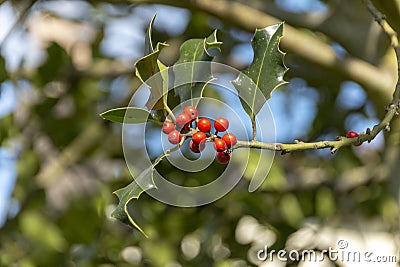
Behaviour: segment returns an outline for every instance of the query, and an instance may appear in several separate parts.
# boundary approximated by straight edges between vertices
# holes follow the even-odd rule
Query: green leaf
[[[156,50],[155,50],[151,53],[139,59],[135,64],[136,72],[136,76],[144,83],[148,85],[148,79],[160,71],[159,63],[163,64],[157,59],[162,48],[168,45],[164,43],[158,43],[157,46]]]
[[[151,54],[154,51],[152,41],[152,30],[155,19],[157,14],[154,14],[154,15],[151,20],[149,27],[146,32],[145,41],[144,49],[145,51],[145,55]]]
[[[139,176],[128,185],[123,188],[115,191],[114,194],[119,198],[119,203],[115,210],[112,212],[111,216],[126,224],[139,230],[143,234],[147,237],[147,236],[144,232],[139,226],[128,212],[128,205],[130,201],[134,199],[138,199],[141,194],[145,191],[151,189],[156,188],[153,179],[153,173],[155,165],[152,166],[143,171]]]
[[[134,124],[147,122],[151,122],[161,124],[161,122],[153,118],[150,112],[144,109],[135,107],[121,107],[123,108],[118,108],[109,110],[100,114],[100,116],[104,118],[105,119],[115,122],[122,123]]]
[[[149,26],[148,30],[146,31],[145,44],[145,56],[141,58],[135,63],[136,75],[144,84],[148,85],[151,92],[149,99],[146,105],[149,109],[155,110],[164,109],[164,103],[162,96],[167,92],[168,88],[168,75],[167,71],[163,71],[167,69],[167,67],[158,59],[161,49],[168,45],[165,43],[157,43],[156,48],[153,47],[151,35],[152,35],[152,29],[156,15],[156,13],[152,19]],[[159,75],[155,75],[161,71],[163,72]]]
[[[180,97],[181,102],[197,97],[201,96],[202,89],[204,88],[204,83],[208,82],[212,77],[211,66],[208,64],[196,64],[200,61],[212,61],[214,57],[215,51],[220,51],[220,47],[222,43],[217,40],[217,29],[209,37],[202,39],[191,39],[184,42],[180,48],[180,57],[174,66],[175,82],[175,94]],[[185,65],[178,65],[183,64]]]
[[[283,77],[287,70],[286,66],[284,64],[284,54],[279,49],[279,43],[283,33],[283,22],[261,29],[257,29],[252,40],[252,45],[254,52],[254,56],[253,61],[249,67],[243,72],[232,82],[241,97],[242,104],[249,116],[253,118],[257,114],[268,99],[271,98],[271,93],[279,86],[286,83],[283,78]]]

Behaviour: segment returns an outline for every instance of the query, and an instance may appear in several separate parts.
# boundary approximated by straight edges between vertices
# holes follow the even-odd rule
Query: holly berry
[[[221,117],[217,117],[219,118],[215,119],[214,124],[214,128],[219,132],[223,132],[227,130],[229,126],[229,121],[226,119]]]
[[[168,139],[171,144],[178,144],[181,140],[182,137],[178,130],[175,130],[171,131],[168,135]]]
[[[237,143],[237,139],[235,135],[231,133],[228,133],[222,136],[222,140],[225,141],[226,144],[228,148],[232,147],[233,146]]]
[[[188,114],[184,113],[180,113],[176,118],[176,122],[178,126],[178,127],[182,127],[183,126],[191,120]]]
[[[355,138],[359,136],[360,135],[356,132],[352,131],[348,131],[346,134],[346,137],[349,138]]]
[[[207,136],[202,132],[197,132],[193,134],[192,137],[193,142],[197,145],[201,143],[201,142],[207,138]]]
[[[197,109],[193,106],[186,106],[183,111],[183,113],[187,114],[189,116],[190,120],[193,120],[197,118],[198,114],[198,113]]]
[[[352,131],[348,131],[346,134],[346,137],[349,138],[355,138],[359,136],[360,135],[356,132]],[[355,146],[360,146],[361,144],[360,142],[359,144],[355,144]]]
[[[166,121],[163,123],[162,130],[165,134],[168,134],[174,130],[175,126],[173,122],[169,121]]]
[[[217,153],[216,157],[218,162],[222,164],[224,164],[228,163],[231,157],[229,153],[221,152],[217,152]]]
[[[226,145],[225,141],[219,138],[218,138],[214,140],[214,147],[217,152],[222,152],[226,150],[227,149],[227,145]]]
[[[205,132],[209,132],[211,128],[211,123],[209,119],[205,118],[200,118],[197,123],[197,127],[200,131]]]
[[[205,142],[202,142],[198,144],[194,143],[192,139],[189,144],[191,150],[195,153],[199,153],[204,150],[205,146]]]

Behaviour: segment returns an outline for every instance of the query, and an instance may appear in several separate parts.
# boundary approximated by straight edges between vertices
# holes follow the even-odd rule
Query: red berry
[[[218,138],[214,140],[214,147],[217,152],[222,152],[226,150],[227,149],[227,145],[226,145],[225,141],[219,138]]]
[[[181,140],[182,136],[181,135],[177,130],[175,130],[171,131],[168,135],[168,139],[171,144],[178,144]]]
[[[350,131],[346,133],[346,137],[349,138],[355,138],[359,136],[359,135],[358,133],[353,131]],[[359,144],[355,144],[355,146],[360,146],[361,144],[360,142]]]
[[[346,137],[349,138],[354,138],[359,136],[359,134],[353,131],[349,131],[346,133]]]
[[[223,152],[217,152],[217,157],[216,155],[217,160],[219,163],[224,164],[228,163],[231,157],[230,154]]]
[[[202,143],[196,144],[192,141],[194,140],[191,140],[189,146],[190,144],[190,149],[195,153],[199,153],[204,150],[205,146],[205,142],[200,142]]]
[[[192,135],[192,139],[195,144],[199,144],[208,137],[202,132],[197,132]]]
[[[205,118],[200,118],[197,123],[197,127],[200,131],[205,132],[209,132],[211,128],[211,123],[209,119]]]
[[[229,123],[227,119],[221,117],[217,117],[219,118],[215,119],[214,124],[214,128],[219,132],[223,132],[227,130],[229,126]]]
[[[233,146],[237,143],[237,139],[235,135],[231,133],[228,133],[222,136],[222,140],[224,140],[228,148],[232,147]]]
[[[182,127],[183,126],[191,120],[188,114],[184,113],[180,113],[176,118],[176,122],[178,126],[178,127]]]
[[[193,106],[186,106],[183,111],[183,113],[187,114],[191,120],[193,120],[197,118],[198,114],[198,113],[197,109]]]
[[[163,123],[162,130],[165,134],[168,134],[174,130],[175,126],[173,122],[169,121],[166,121]]]

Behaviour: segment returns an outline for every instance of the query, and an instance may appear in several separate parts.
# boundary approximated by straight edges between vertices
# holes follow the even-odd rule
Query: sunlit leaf
[[[279,86],[286,83],[283,78],[284,74],[288,70],[284,64],[284,54],[279,49],[279,42],[283,32],[283,23],[279,23],[262,29],[257,29],[252,40],[252,45],[254,52],[254,56],[253,61],[249,67],[243,72],[232,82],[237,90],[242,101],[242,104],[247,113],[252,117],[257,114],[265,103],[271,96],[272,91],[276,89]]]
[[[150,112],[144,109],[135,107],[124,107],[120,108],[112,109],[100,114],[100,116],[104,118],[105,119],[115,122],[122,123],[134,124],[147,122],[151,122],[160,123],[160,122],[154,119],[150,113]]]

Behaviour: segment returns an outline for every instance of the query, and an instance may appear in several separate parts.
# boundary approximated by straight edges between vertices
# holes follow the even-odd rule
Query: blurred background
[[[376,262],[335,261],[305,262],[259,261],[257,251],[267,246],[272,249],[312,249],[318,252],[331,247],[335,249],[339,240],[346,240],[350,251],[372,252],[376,255],[399,257],[400,120],[396,117],[391,126],[391,131],[379,134],[373,142],[357,147],[343,148],[332,156],[328,150],[298,152],[282,156],[277,154],[268,177],[256,192],[250,194],[247,189],[255,167],[250,162],[242,180],[228,195],[209,205],[195,208],[176,208],[161,203],[144,194],[132,206],[132,211],[149,238],[109,217],[118,202],[112,192],[133,180],[125,164],[121,143],[122,125],[101,120],[98,114],[108,109],[127,105],[140,82],[134,75],[134,61],[143,56],[145,32],[153,15],[157,12],[153,35],[155,41],[166,41],[170,46],[162,50],[161,61],[170,66],[179,58],[179,46],[188,38],[205,38],[216,28],[223,46],[216,60],[242,70],[252,61],[253,53],[250,42],[255,29],[285,20],[284,36],[281,44],[289,70],[285,78],[290,83],[279,88],[268,102],[274,116],[277,142],[292,142],[296,139],[309,141],[331,139],[350,130],[361,132],[374,125],[383,116],[397,80],[395,57],[386,38],[360,1],[332,0],[252,0],[248,1],[208,0],[183,1],[161,0],[55,1],[1,1],[0,8],[0,243],[0,266],[217,266],[377,266]],[[398,1],[374,1],[395,29],[400,30],[400,6]],[[220,173],[223,166],[213,164],[200,176],[208,177]],[[177,175],[173,166],[162,163],[159,170],[169,176]],[[386,262],[383,266],[398,266],[397,262]]]

